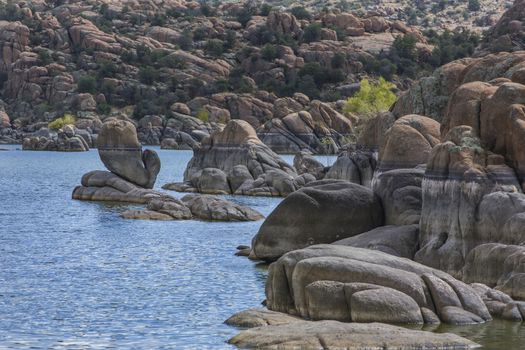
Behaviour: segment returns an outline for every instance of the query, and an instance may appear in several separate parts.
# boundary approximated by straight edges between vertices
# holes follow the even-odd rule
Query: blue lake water
[[[230,349],[226,341],[239,331],[222,323],[236,311],[259,306],[264,299],[265,267],[234,255],[238,244],[248,244],[262,222],[238,223],[210,223],[199,221],[164,222],[125,220],[118,215],[129,206],[77,201],[71,200],[71,192],[85,172],[104,168],[95,151],[81,153],[25,152],[16,150],[19,146],[1,146],[11,150],[0,154],[0,349]],[[452,331],[485,344],[485,349],[522,349],[525,342],[525,326],[496,321],[485,326],[467,327],[441,327],[436,331]],[[168,182],[179,181],[192,152],[158,150],[162,163],[156,187]],[[253,207],[267,216],[279,202],[280,198],[228,197],[236,202]],[[321,161],[331,163],[334,158],[319,157]],[[290,163],[292,156],[285,156]]]

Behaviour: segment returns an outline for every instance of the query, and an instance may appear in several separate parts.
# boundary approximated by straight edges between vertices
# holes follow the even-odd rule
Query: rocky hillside
[[[338,9],[342,11],[353,11],[358,13],[375,12],[389,20],[399,20],[422,28],[447,29],[451,30],[457,27],[467,27],[479,30],[494,25],[504,11],[512,5],[512,0],[491,1],[487,0],[383,0],[370,1],[362,0],[294,1],[287,1],[276,0],[267,2],[287,8],[297,6],[306,6],[310,8],[325,9]]]
[[[71,150],[84,143],[68,139],[82,136],[90,148],[96,146],[96,136],[104,119],[110,117],[131,120],[137,125],[141,142],[173,148],[195,148],[212,131],[221,129],[230,119],[241,119],[250,123],[264,142],[278,152],[294,152],[305,149],[315,152],[335,152],[353,136],[354,116],[343,113],[344,99],[356,92],[362,78],[383,76],[395,82],[400,89],[408,88],[413,78],[434,67],[473,52],[477,39],[467,31],[444,35],[435,32],[423,33],[423,27],[417,20],[412,27],[386,6],[357,8],[338,5],[320,9],[312,4],[304,7],[281,3],[184,1],[129,1],[77,0],[37,1],[3,3],[0,7],[0,46],[3,56],[0,65],[1,110],[0,142],[19,142],[28,137],[25,148]],[[64,133],[59,118],[67,114],[76,118],[75,130]],[[47,126],[54,121],[54,129]]]

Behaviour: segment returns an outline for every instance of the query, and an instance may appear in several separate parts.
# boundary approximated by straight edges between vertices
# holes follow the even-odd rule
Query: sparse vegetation
[[[75,117],[71,114],[67,113],[61,117],[54,120],[47,125],[51,129],[57,130],[60,129],[66,125],[74,125],[76,121]]]
[[[363,117],[368,118],[373,116],[380,112],[388,111],[395,102],[397,97],[393,91],[395,85],[387,81],[381,77],[377,83],[371,83],[366,79],[361,81],[359,91],[354,96],[349,98],[346,103],[345,110],[346,112],[353,113]]]

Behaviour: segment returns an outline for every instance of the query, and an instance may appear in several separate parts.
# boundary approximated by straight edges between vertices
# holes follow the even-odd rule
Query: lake
[[[132,206],[77,201],[71,200],[71,193],[83,174],[91,170],[104,169],[96,151],[79,153],[27,152],[17,150],[20,146],[1,146],[10,150],[0,153],[0,349],[154,349],[231,349],[226,341],[239,331],[222,323],[235,312],[259,306],[264,299],[264,287],[267,271],[265,266],[234,255],[239,244],[249,244],[262,222],[226,223],[195,221],[174,221],[166,222],[123,220],[118,214]],[[486,349],[520,350],[525,342],[525,325],[498,321],[481,326],[457,327],[440,326],[437,330],[453,332],[484,344]],[[166,151],[155,148],[163,162],[156,186],[158,190],[166,182],[181,181],[185,167],[192,155],[191,151]],[[281,200],[277,198],[227,196],[227,198],[268,215]],[[335,160],[324,156],[318,158],[324,163]],[[290,163],[292,156],[283,156]]]

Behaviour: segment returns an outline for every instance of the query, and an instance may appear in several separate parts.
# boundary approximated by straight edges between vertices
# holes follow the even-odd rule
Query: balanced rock
[[[130,122],[123,120],[111,120],[104,123],[98,137],[98,149],[101,160],[109,170],[122,178],[127,180],[141,187],[148,188],[153,188],[157,176],[160,170],[160,161],[155,151],[150,150],[142,151],[142,147],[138,140],[135,126]]]

